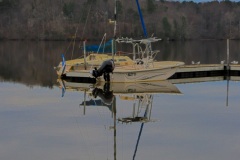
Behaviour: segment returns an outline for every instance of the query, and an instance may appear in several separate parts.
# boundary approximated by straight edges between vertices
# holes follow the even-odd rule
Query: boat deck
[[[137,64],[131,65],[116,65],[114,71],[115,72],[128,72],[133,71],[131,72],[142,70],[151,70],[156,68],[157,69],[162,69],[172,67],[180,66],[184,64],[183,62],[173,61],[163,61],[159,62],[153,62],[148,64],[148,67],[144,65],[135,65]],[[85,65],[74,65],[71,70],[66,74],[70,75],[69,74],[74,72],[77,73],[81,72],[85,73],[85,72],[89,73],[89,71],[94,69],[94,67],[98,67],[96,68],[100,67],[96,65],[86,66],[86,70],[84,66]]]
[[[158,69],[162,69],[171,67],[175,67],[180,66],[184,64],[183,62],[173,61],[163,61],[161,62],[153,62],[148,64],[148,67],[144,65],[124,65],[115,67],[114,72],[126,72],[143,70],[144,68],[145,72],[147,70]]]

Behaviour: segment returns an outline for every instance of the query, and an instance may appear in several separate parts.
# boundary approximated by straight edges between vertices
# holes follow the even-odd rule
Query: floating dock
[[[188,83],[195,82],[200,81],[198,82],[209,81],[230,80],[240,81],[240,65],[236,64],[229,64],[231,65],[223,64],[195,64],[193,65],[187,65],[181,66],[175,74],[171,77],[168,79],[173,83]]]

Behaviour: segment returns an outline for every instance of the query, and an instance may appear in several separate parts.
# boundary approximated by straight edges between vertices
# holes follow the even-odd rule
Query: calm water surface
[[[62,90],[59,86],[53,67],[59,63],[61,54],[69,44],[65,42],[0,42],[0,92],[0,160],[10,160],[40,160],[44,159],[55,160],[105,160],[109,159],[126,160],[131,159],[142,160],[149,159],[180,160],[203,160],[210,159],[214,160],[239,159],[240,155],[240,83],[236,81],[213,81],[197,83],[174,84],[182,94],[157,94],[153,95],[151,115],[151,122],[144,123],[140,138],[138,138],[142,123],[138,122],[128,124],[117,122],[114,130],[114,116],[110,108],[103,106],[89,106],[85,108],[80,104],[84,101],[84,92],[67,90],[62,98]],[[157,58],[167,60],[181,60],[190,64],[192,60],[204,63],[217,63],[225,59],[226,47],[224,41],[215,42],[211,41],[205,42],[190,42],[183,44],[177,43],[160,44],[162,54]],[[127,101],[116,95],[116,118],[131,117],[134,101]],[[231,42],[230,60],[240,60],[238,53],[239,42]],[[140,108],[139,114],[144,113],[144,108]],[[88,95],[87,100],[92,99]],[[98,97],[93,99],[97,101]]]

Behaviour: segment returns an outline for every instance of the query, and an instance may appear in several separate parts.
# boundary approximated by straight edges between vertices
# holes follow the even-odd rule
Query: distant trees
[[[2,10],[3,9],[7,9],[13,7],[19,3],[19,0],[0,0],[0,9]]]
[[[81,39],[87,38],[92,39],[101,39],[104,33],[110,36],[113,36],[113,24],[111,23],[114,19],[114,1],[106,0],[18,0],[0,0],[0,39],[61,39],[61,40],[74,38]],[[149,35],[153,34],[164,39],[186,40],[189,39],[226,39],[224,38],[240,39],[240,2],[222,1],[215,1],[203,3],[169,1],[141,0],[140,3],[147,30]],[[129,36],[138,37],[143,36],[142,29],[135,1],[123,0],[117,0],[117,36]]]
[[[153,14],[156,9],[156,5],[154,4],[154,0],[148,0],[146,1],[147,5],[146,3],[147,8],[147,12],[151,14],[152,12]]]
[[[172,29],[171,24],[169,22],[167,17],[164,17],[162,20],[163,29],[164,33],[164,37],[169,38],[171,37]]]
[[[73,18],[74,9],[75,5],[73,2],[67,2],[69,3],[64,3],[63,8],[63,12],[65,16],[69,18]]]

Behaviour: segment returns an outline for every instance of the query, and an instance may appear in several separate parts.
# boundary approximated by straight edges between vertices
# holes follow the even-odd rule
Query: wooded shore
[[[113,38],[114,0],[25,0],[0,0],[0,40],[7,40],[72,40],[70,39],[82,40],[86,39],[93,40],[101,40],[105,32],[108,38]],[[202,3],[186,2],[178,2],[162,0],[139,0],[142,10],[147,30],[149,36],[153,35],[168,40],[181,40],[204,39],[240,39],[240,2],[232,2],[228,0],[219,2],[215,1]],[[117,36],[130,37],[142,37],[143,33],[139,17],[135,0],[117,0]]]

